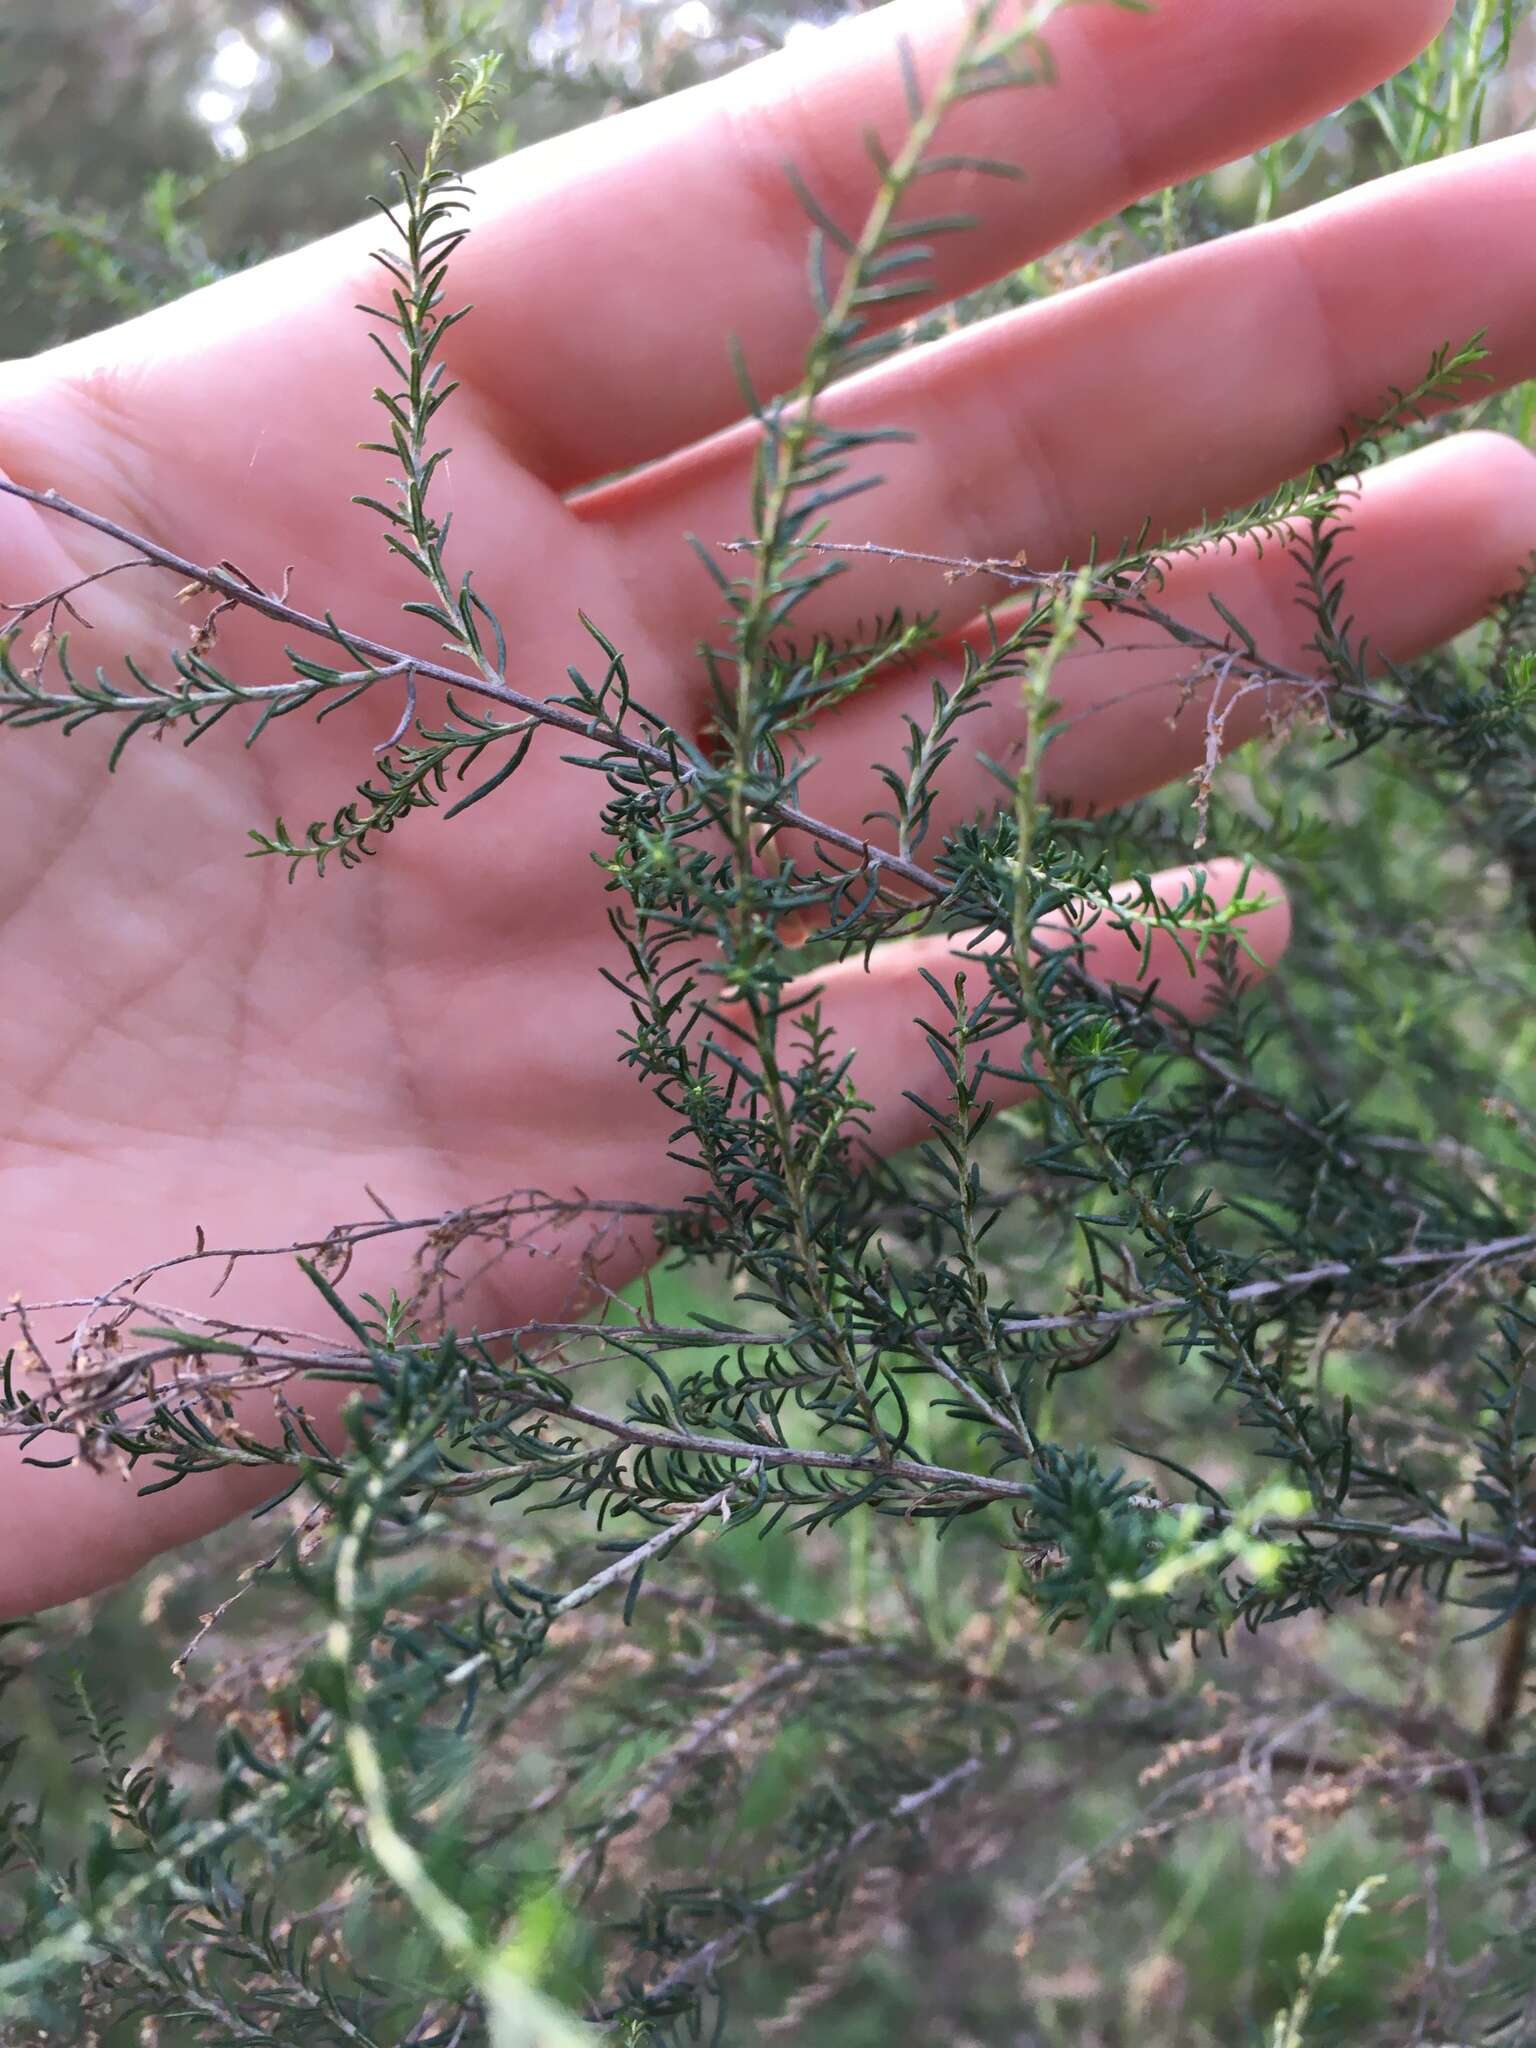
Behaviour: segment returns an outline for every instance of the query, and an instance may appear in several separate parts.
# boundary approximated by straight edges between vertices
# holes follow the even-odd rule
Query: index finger
[[[661,456],[735,421],[743,406],[724,340],[736,335],[757,389],[780,392],[796,382],[815,318],[804,271],[809,223],[785,167],[791,164],[833,219],[856,232],[877,192],[866,136],[872,131],[891,152],[909,128],[898,44],[906,38],[924,87],[932,89],[970,13],[970,0],[899,0],[724,79],[517,154],[477,179],[478,200],[455,288],[479,308],[460,333],[454,368],[478,387],[515,452],[562,491]],[[1059,14],[1047,31],[1057,79],[1039,90],[985,94],[957,108],[942,129],[940,151],[1017,164],[1023,183],[958,171],[922,180],[907,214],[972,214],[976,228],[937,240],[929,295],[889,306],[887,326],[1002,275],[1146,194],[1249,152],[1351,98],[1407,62],[1446,22],[1449,0],[1174,0],[1147,14],[1103,0]]]
[[[897,146],[908,125],[898,46],[907,38],[921,77],[933,80],[969,13],[971,0],[899,0],[721,80],[535,146],[477,175],[467,241],[454,259],[447,292],[476,311],[450,339],[461,405],[499,448],[560,493],[651,462],[734,424],[744,411],[726,340],[736,335],[757,389],[784,390],[796,383],[815,316],[804,268],[809,224],[784,165],[792,162],[829,212],[858,226],[875,191],[866,130]],[[1405,62],[1445,21],[1451,0],[1165,0],[1151,15],[1094,0],[1051,21],[1058,82],[1037,91],[986,94],[956,110],[940,149],[1021,164],[1025,183],[961,174],[923,179],[913,200],[920,212],[968,211],[978,226],[937,241],[929,299],[941,302],[1014,268],[1147,192],[1239,155],[1335,106]],[[6,366],[15,417],[45,444],[53,432],[36,392],[62,373],[143,459],[133,473],[133,505],[155,503],[158,476],[224,452],[233,479],[246,479],[275,420],[295,479],[352,446],[372,421],[366,397],[377,368],[358,300],[374,301],[376,220],[246,271],[32,363]],[[887,307],[891,320],[910,318],[923,300]]]

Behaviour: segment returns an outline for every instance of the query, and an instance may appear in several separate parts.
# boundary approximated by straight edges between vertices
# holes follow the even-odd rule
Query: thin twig
[[[505,680],[414,655],[310,613],[254,587],[218,567],[199,564],[69,500],[54,490],[39,491],[0,477],[0,492],[77,522],[137,550],[146,561],[191,581],[196,581],[275,622],[400,671],[409,669],[464,694],[481,697],[511,708],[548,727],[587,740],[669,774],[681,771],[676,751],[636,739],[605,720],[585,717],[558,704],[520,692]],[[751,805],[757,814],[853,856],[871,876],[888,875],[940,900],[949,897],[948,887],[933,873],[877,846],[868,839],[814,819],[790,805],[766,800]],[[123,696],[118,704],[124,712],[160,704],[163,699]],[[299,685],[250,692],[256,702]]]

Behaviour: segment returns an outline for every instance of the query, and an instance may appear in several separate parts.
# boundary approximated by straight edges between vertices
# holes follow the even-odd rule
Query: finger
[[[1372,666],[1414,660],[1469,627],[1523,578],[1536,546],[1536,455],[1501,434],[1469,433],[1403,457],[1366,477],[1348,515],[1345,617]],[[1251,738],[1295,706],[1297,693],[1200,672],[1202,657],[1153,624],[1110,614],[1058,666],[1051,686],[1064,728],[1043,757],[1041,786],[1052,802],[1081,814],[1113,807],[1194,772],[1208,759]],[[1282,670],[1319,675],[1314,616],[1302,602],[1299,569],[1283,544],[1212,548],[1173,562],[1164,588],[1148,595],[1159,609],[1221,645],[1231,637],[1213,599],[1249,629],[1264,659]],[[819,719],[810,743],[816,758],[800,789],[802,809],[854,832],[893,800],[874,764],[900,762],[910,719],[927,726],[933,674],[952,688],[962,671],[959,646],[953,642],[937,662],[885,676],[860,697]],[[1024,730],[1017,683],[1003,681],[958,728],[959,745],[940,775],[931,831],[939,834],[998,802],[1001,785],[979,756],[1009,767]],[[962,637],[985,649],[986,628],[973,626]],[[1006,632],[1011,608],[999,608],[995,623]]]
[[[970,0],[901,0],[713,84],[512,158],[481,183],[482,205],[460,278],[481,316],[466,327],[457,366],[503,406],[514,443],[547,479],[566,489],[671,451],[738,418],[742,402],[723,339],[739,336],[757,389],[781,391],[798,377],[814,314],[804,278],[809,221],[784,169],[792,163],[836,222],[856,233],[878,189],[864,137],[872,130],[893,153],[909,127],[897,44],[909,37],[925,85],[936,83],[970,10]],[[1445,23],[1447,0],[1277,0],[1258,8],[1227,0],[1183,0],[1146,16],[1106,4],[1063,11],[1047,31],[1059,77],[1040,89],[981,96],[945,123],[941,150],[1019,163],[1025,184],[960,174],[922,181],[907,213],[980,215],[975,231],[939,239],[931,302],[942,302],[1052,248],[1147,192],[1232,159],[1324,113],[1399,68]],[[910,300],[889,308],[888,326],[922,308]]]
[[[870,1103],[869,1142],[882,1155],[920,1143],[932,1125],[904,1090],[940,1102],[946,1084],[917,1018],[943,1029],[946,1015],[925,974],[953,989],[957,974],[965,974],[969,1002],[978,1004],[989,986],[985,965],[956,938],[927,937],[878,948],[867,965],[853,958],[806,981],[807,996],[816,991],[839,1054],[854,1053],[852,1078],[860,1094]],[[1187,939],[1182,946],[1168,933],[1154,933],[1149,946],[1140,932],[1122,928],[1105,915],[1080,937],[1084,969],[1097,980],[1145,989],[1155,984],[1159,1001],[1194,1022],[1208,1015],[1222,995],[1223,982],[1210,950],[1196,956]],[[1290,914],[1282,885],[1268,870],[1226,859],[1153,877],[1156,894],[1175,906],[1198,875],[1213,909],[1227,909],[1237,898],[1263,905],[1242,919],[1245,981],[1257,981],[1280,960],[1290,940]],[[1014,1081],[1001,1077],[991,1086],[995,1100],[1019,1099],[1031,1056],[1020,1034],[994,1040],[990,1058],[1000,1070],[1014,1069]],[[1064,944],[1071,935],[1059,920],[1053,930]]]
[[[804,273],[809,222],[784,168],[793,163],[829,211],[857,228],[875,193],[867,130],[894,148],[909,126],[897,43],[909,37],[920,75],[931,84],[952,51],[970,0],[899,0],[721,80],[521,151],[477,176],[469,242],[455,260],[449,292],[477,310],[453,338],[453,368],[467,386],[458,406],[482,408],[508,446],[548,481],[565,490],[658,457],[727,425],[742,413],[727,338],[738,336],[757,387],[775,392],[796,380],[814,315]],[[978,214],[976,231],[939,239],[933,296],[940,302],[1050,249],[1144,193],[1245,153],[1360,93],[1407,61],[1445,23],[1449,0],[1186,0],[1141,16],[1107,3],[1065,11],[1048,30],[1060,81],[1035,91],[986,95],[954,113],[942,149],[1021,163],[1026,184],[960,175],[923,181],[913,210]],[[230,434],[232,394],[251,427],[243,460],[258,455],[257,425],[279,420],[296,450],[312,435],[329,441],[378,372],[356,304],[376,293],[377,221],[228,279],[116,332],[109,355],[92,341],[72,352],[79,374],[107,387],[152,447],[178,422],[193,449]]]
[[[824,411],[840,427],[902,426],[915,439],[856,458],[848,474],[881,473],[887,487],[833,511],[828,538],[979,558],[1018,554],[1045,568],[1114,548],[1148,521],[1164,536],[1255,498],[1338,449],[1342,422],[1380,411],[1391,389],[1418,385],[1437,350],[1486,330],[1490,355],[1482,367],[1499,387],[1536,373],[1536,277],[1506,256],[1536,212],[1536,144],[1522,137],[1441,166],[1404,173],[1289,221],[1185,253],[981,325],[885,365],[831,393]],[[714,543],[746,529],[752,433],[737,429],[656,469],[576,502],[583,518],[606,522],[623,549],[675,546],[691,531]],[[846,631],[854,618],[933,610],[947,628],[961,625],[972,590],[912,563],[859,559],[795,614],[798,630]],[[674,582],[671,629],[694,640],[715,630],[719,597],[702,575]]]

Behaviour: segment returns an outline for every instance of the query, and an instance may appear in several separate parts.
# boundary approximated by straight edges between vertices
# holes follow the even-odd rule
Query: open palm
[[[400,1213],[427,1214],[514,1186],[663,1202],[685,1191],[663,1154],[666,1119],[615,1058],[626,1007],[599,975],[610,945],[595,847],[597,782],[540,745],[503,801],[404,831],[361,873],[288,889],[281,863],[243,860],[246,827],[331,814],[393,719],[377,696],[317,728],[285,720],[260,747],[140,745],[110,781],[93,738],[8,735],[8,799],[0,820],[0,1162],[5,1288],[33,1300],[92,1291],[192,1240],[252,1245],[320,1235],[372,1188]],[[868,126],[894,141],[903,124],[897,32],[935,69],[963,10],[917,0],[889,7],[737,77],[528,152],[483,175],[451,293],[477,309],[455,335],[451,461],[441,483],[458,567],[472,566],[513,642],[512,681],[545,696],[587,655],[578,605],[624,650],[639,691],[687,731],[709,716],[697,643],[717,631],[718,597],[683,540],[740,534],[752,448],[724,343],[735,332],[761,390],[792,384],[809,331],[802,213],[781,165],[793,160],[831,212],[855,220],[869,196]],[[1328,450],[1340,421],[1419,376],[1436,345],[1487,327],[1500,382],[1536,369],[1536,285],[1504,260],[1536,212],[1536,151],[1507,144],[958,334],[837,389],[836,415],[915,429],[912,446],[881,451],[889,488],[844,514],[845,538],[1056,563],[1143,524],[1170,531],[1259,494]],[[274,262],[115,332],[0,372],[0,467],[204,563],[222,560],[301,607],[420,650],[394,608],[413,591],[349,497],[380,486],[367,318],[373,228]],[[923,196],[984,215],[942,250],[938,301],[998,276],[1144,194],[1257,147],[1384,77],[1444,23],[1448,0],[1185,0],[1149,19],[1089,6],[1052,25],[1062,82],[1040,94],[986,97],[955,116],[955,148],[1020,162],[1029,182]],[[1382,652],[1405,658],[1463,628],[1512,582],[1536,543],[1536,464],[1515,444],[1471,434],[1376,474],[1356,516],[1352,606]],[[143,1502],[121,1478],[23,1467],[14,1438],[0,1446],[0,1611],[22,1611],[106,1582],[260,1496],[229,1474]],[[1071,665],[1065,736],[1048,758],[1050,794],[1079,807],[1115,803],[1189,770],[1201,743],[1198,716],[1170,723],[1179,667],[1166,651],[1115,647]],[[917,1136],[901,1091],[922,1078],[920,943],[831,977],[827,1005],[892,1149]],[[817,726],[806,808],[853,831],[880,799],[871,763],[899,752],[902,713],[927,701],[922,675],[896,676]],[[1310,626],[1281,551],[1186,563],[1166,602],[1201,618],[1210,592],[1262,630],[1269,655],[1304,666]],[[79,651],[117,671],[125,650],[155,667],[197,620],[169,578],[135,570],[86,592]],[[123,557],[104,536],[12,499],[0,501],[0,597],[28,598]],[[937,610],[958,641],[975,587],[882,557],[820,592],[805,623],[845,629],[877,612]],[[220,621],[220,661],[244,681],[281,679],[283,633],[245,613]],[[521,1313],[555,1313],[572,1295],[582,1241],[572,1236],[512,1275]],[[263,1270],[261,1316],[314,1321],[300,1281]],[[955,762],[940,824],[987,802],[987,771]],[[982,713],[973,750],[1006,755],[1017,712]],[[645,1260],[642,1237],[609,1245],[608,1277],[621,1281]],[[1105,931],[1093,964],[1106,977],[1132,970],[1127,944]],[[1167,958],[1169,996],[1195,1012],[1206,991]],[[1251,928],[1262,958],[1284,947],[1280,906]]]

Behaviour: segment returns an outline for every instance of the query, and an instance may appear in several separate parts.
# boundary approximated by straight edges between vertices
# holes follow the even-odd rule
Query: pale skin
[[[365,1183],[403,1214],[428,1214],[515,1187],[671,1202],[688,1183],[662,1156],[666,1120],[614,1056],[625,1008],[598,975],[612,948],[592,850],[599,785],[541,744],[503,797],[451,825],[415,818],[362,873],[287,887],[281,865],[243,859],[245,827],[331,814],[395,719],[398,696],[313,728],[289,720],[250,754],[222,734],[193,751],[142,745],[109,782],[97,737],[8,734],[0,865],[5,1001],[0,1007],[0,1290],[32,1301],[90,1293],[191,1242],[281,1244],[363,1211]],[[723,340],[740,335],[760,389],[793,384],[811,320],[802,280],[805,221],[779,166],[792,158],[833,213],[856,222],[871,194],[862,128],[900,137],[899,30],[935,73],[963,11],[948,0],[900,0],[782,60],[515,158],[483,176],[453,295],[478,309],[457,335],[450,476],[456,550],[508,624],[517,686],[544,695],[590,652],[575,618],[581,605],[625,651],[640,691],[691,730],[709,715],[695,642],[717,630],[718,600],[682,537],[740,534],[750,445]],[[1154,264],[905,356],[836,394],[836,412],[917,430],[914,446],[881,451],[887,490],[844,509],[840,538],[1053,564],[1150,520],[1164,531],[1254,497],[1331,449],[1339,421],[1420,377],[1435,347],[1486,328],[1498,384],[1536,374],[1536,282],[1522,256],[1536,212],[1536,148],[1519,141],[1386,181],[1287,224]],[[408,588],[351,493],[381,488],[366,320],[373,224],[98,338],[0,371],[0,472],[86,505],[196,560],[231,559],[255,579],[387,639]],[[1000,274],[1148,191],[1235,157],[1320,115],[1406,63],[1445,23],[1448,0],[1168,0],[1151,19],[1091,6],[1052,26],[1062,81],[1048,93],[990,96],[956,117],[952,146],[1023,163],[1030,181],[922,197],[983,212],[981,229],[940,246],[939,300]],[[1471,433],[1374,475],[1355,516],[1352,610],[1383,652],[1408,659],[1476,621],[1536,550],[1536,460],[1512,441]],[[256,1502],[271,1482],[227,1473],[143,1501],[120,1475],[26,1467],[15,1438],[0,1441],[0,1615],[23,1613],[105,1585]],[[1062,671],[1069,731],[1047,758],[1048,793],[1079,808],[1114,803],[1190,772],[1203,744],[1199,710],[1170,724],[1178,661],[1114,648]],[[901,1090],[925,1083],[919,964],[949,964],[944,942],[926,941],[825,978],[827,1014],[858,1057],[881,1148],[922,1135]],[[880,797],[870,765],[900,748],[902,709],[926,702],[928,675],[894,675],[817,728],[806,807],[851,831]],[[1205,622],[1213,590],[1280,661],[1304,666],[1309,625],[1279,552],[1185,564],[1166,602]],[[122,547],[12,499],[0,499],[0,598],[31,596],[122,556]],[[87,593],[91,659],[159,661],[190,625],[173,580],[135,571]],[[817,599],[814,623],[838,629],[899,603],[964,630],[979,593],[907,562],[866,560]],[[325,1318],[300,1278],[272,1261],[231,1283],[224,1309],[321,1329]],[[558,1314],[571,1300],[582,1235],[496,1283],[520,1315]],[[282,632],[247,615],[223,622],[220,657],[245,680],[280,679]],[[1258,877],[1272,904],[1248,920],[1253,953],[1273,966],[1290,929],[1277,882]],[[965,753],[953,764],[944,817],[969,815],[993,787]],[[1089,944],[1096,974],[1134,975],[1131,943],[1103,925]],[[1198,1016],[1210,987],[1159,955],[1166,999]],[[996,756],[1018,739],[1018,707],[1002,698],[973,743]],[[639,1231],[603,1269],[614,1285],[645,1263]],[[1231,894],[1236,869],[1211,862],[1212,892]]]

